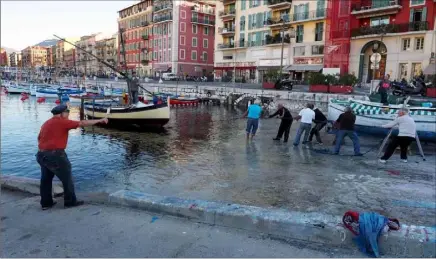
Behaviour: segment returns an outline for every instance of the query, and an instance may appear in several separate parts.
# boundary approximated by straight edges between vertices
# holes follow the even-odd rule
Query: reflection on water
[[[79,191],[113,191],[121,189],[128,189],[163,195],[210,200],[217,200],[264,206],[273,206],[290,208],[294,210],[317,211],[321,209],[334,214],[341,214],[344,209],[367,209],[367,204],[372,202],[371,195],[379,193],[381,197],[388,197],[390,192],[396,192],[391,179],[386,182],[383,177],[389,177],[383,170],[373,166],[369,171],[364,158],[330,156],[313,152],[303,147],[294,148],[291,143],[272,141],[276,134],[280,121],[276,119],[263,119],[254,141],[246,142],[245,131],[246,120],[240,119],[242,112],[231,108],[211,106],[200,106],[172,109],[170,122],[166,126],[164,131],[158,132],[119,131],[97,127],[73,130],[70,134],[67,152],[73,166],[73,173]],[[54,101],[38,104],[33,97],[23,103],[18,96],[1,96],[1,173],[38,178],[41,170],[35,160],[37,149],[37,135],[42,124],[51,117],[50,110],[54,105]],[[364,192],[358,189],[369,197],[364,203],[349,198],[348,194],[357,192],[348,178],[344,183],[339,175],[351,175],[373,175],[375,185],[366,185]],[[361,138],[362,151],[370,149],[379,139]],[[351,141],[348,142],[341,152],[352,153]],[[70,110],[72,119],[79,119],[78,108]],[[294,137],[298,123],[294,123],[291,128],[290,141]],[[324,143],[331,143],[332,137],[323,133]],[[364,185],[365,178],[359,178],[359,186]],[[404,193],[405,199],[411,193]]]

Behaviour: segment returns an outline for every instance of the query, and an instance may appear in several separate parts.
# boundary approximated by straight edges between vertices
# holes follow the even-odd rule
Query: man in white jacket
[[[382,163],[385,163],[391,157],[395,150],[399,144],[401,151],[401,158],[403,162],[407,163],[407,151],[409,146],[411,142],[415,140],[416,132],[416,125],[413,119],[408,114],[408,109],[404,108],[399,110],[398,117],[393,121],[381,127],[387,128],[391,128],[398,125],[399,131],[398,136],[393,136],[390,142],[385,151],[384,155],[378,160]]]

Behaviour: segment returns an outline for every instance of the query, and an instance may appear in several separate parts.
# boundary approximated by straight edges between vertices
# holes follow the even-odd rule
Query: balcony
[[[208,8],[202,7],[194,6],[191,8],[192,12],[198,13],[211,14],[215,14],[215,9],[213,8]]]
[[[267,2],[267,6],[272,9],[282,9],[291,8],[292,0],[268,0]]]
[[[143,36],[142,34],[142,39],[145,40],[149,40],[149,35],[148,34],[144,34]]]
[[[193,17],[191,19],[192,24],[193,23],[203,25],[213,26],[215,25],[215,21],[213,20],[207,20],[203,18]]]
[[[326,15],[326,9],[317,9],[319,10],[314,10],[307,12],[295,13],[291,14],[290,19],[291,23],[299,23],[309,21],[313,21],[318,20],[325,19]]]
[[[173,6],[174,5],[169,4],[165,4],[167,5],[158,5],[153,7],[153,10],[154,14],[168,10],[172,10]]]
[[[219,16],[224,20],[228,20],[235,19],[236,15],[236,10],[231,9],[231,10],[220,11]]]
[[[156,16],[153,18],[153,22],[156,23],[154,24],[161,23],[169,21],[172,21],[173,17],[172,19],[172,15],[165,15],[161,16]]]
[[[281,45],[282,43],[282,39],[284,44],[289,44],[291,40],[291,38],[289,34],[285,34],[284,38],[279,34],[277,34],[273,36],[269,35],[266,35],[265,40],[265,45],[272,46]]]
[[[240,41],[235,43],[229,44],[218,44],[218,49],[226,50],[227,49],[243,48],[247,48],[248,46],[248,42],[244,41],[246,40],[242,40]]]
[[[286,25],[290,24],[290,19],[289,15],[283,15],[283,16],[277,19],[268,18],[266,22],[266,26],[267,25],[270,27],[280,27],[284,25],[286,26]]]
[[[147,59],[142,59],[141,62],[141,64],[147,66],[149,64],[149,60]]]
[[[142,47],[141,50],[143,52],[148,52],[148,48],[146,47]]]
[[[218,28],[218,33],[224,36],[228,36],[236,34],[235,33],[235,28],[234,26],[231,28]]]
[[[397,33],[402,33],[418,31],[423,31],[428,30],[428,22],[424,21],[426,22],[416,22],[400,24],[391,24],[369,27],[370,26],[358,28],[351,31],[351,37],[356,37],[367,36],[371,35],[378,36],[386,34]]]
[[[402,7],[400,0],[374,0],[370,1],[366,0],[362,0],[361,3],[352,4],[351,9],[352,10],[351,14],[356,16],[357,19],[372,17],[376,16],[385,15],[395,14],[399,12]]]
[[[142,23],[141,21],[141,26],[144,27],[151,25],[149,24],[151,23],[147,21],[143,21]]]

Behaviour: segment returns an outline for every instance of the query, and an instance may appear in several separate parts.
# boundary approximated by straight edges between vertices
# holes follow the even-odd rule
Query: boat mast
[[[125,48],[125,44],[123,35],[124,29],[119,26],[119,36],[121,44],[121,50],[123,57],[123,65],[125,74],[128,75],[127,64]],[[126,79],[127,83],[127,87],[129,96],[129,102],[130,106],[132,104],[131,87],[131,77],[126,76],[128,77]]]

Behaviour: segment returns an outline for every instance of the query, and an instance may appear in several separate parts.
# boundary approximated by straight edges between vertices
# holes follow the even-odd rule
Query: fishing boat
[[[7,88],[8,93],[13,94],[19,94],[26,93],[30,93],[30,84],[22,83],[10,83],[8,87]]]
[[[105,87],[104,90],[104,95],[107,96],[116,96],[121,97],[125,91],[124,89],[118,88],[113,88]]]
[[[66,95],[79,95],[84,94],[84,91],[80,90],[70,89],[60,89],[62,88],[55,89],[48,87],[47,88],[37,89],[36,92],[36,97],[38,98],[42,97],[47,98],[59,98],[59,95],[60,93]]]
[[[329,101],[328,110],[328,121],[336,121],[340,114],[344,112],[346,107],[349,106],[356,115],[356,130],[364,133],[368,133],[374,135],[386,135],[390,129],[383,128],[382,126],[393,120],[397,117],[398,111],[404,105],[384,105],[372,102],[355,100],[351,99],[347,101],[333,99]],[[436,141],[436,108],[432,108],[413,106],[408,106],[409,114],[415,121],[417,129],[418,135],[422,140],[432,141],[432,142]]]
[[[109,103],[114,102],[118,103],[119,102],[119,98],[117,97],[108,98],[108,96],[97,95],[93,94],[87,94],[83,95],[69,95],[69,102],[72,103],[80,103],[82,98],[82,97],[86,97],[90,98],[85,100],[88,102],[101,103]],[[93,98],[94,96],[95,98],[95,99]]]
[[[109,123],[107,125],[110,127],[121,127],[131,125],[133,125],[144,128],[159,128],[167,124],[170,118],[170,107],[169,102],[155,105],[153,104],[146,104],[139,102],[133,106],[116,106],[105,104],[95,104],[87,103],[84,107],[84,112],[88,119],[95,119],[108,118]]]
[[[190,105],[195,105],[199,103],[199,98],[194,97],[190,97],[174,96],[175,97],[170,97],[170,104],[173,105],[183,106]]]
[[[427,97],[414,97],[408,101],[408,105],[413,106],[417,106],[428,107],[428,106],[432,107],[436,107],[436,100],[435,98]],[[400,104],[404,102],[404,101],[407,97],[404,96],[388,95],[388,103],[391,104]],[[381,95],[377,93],[372,94],[368,96],[369,101],[377,103],[381,103]]]

